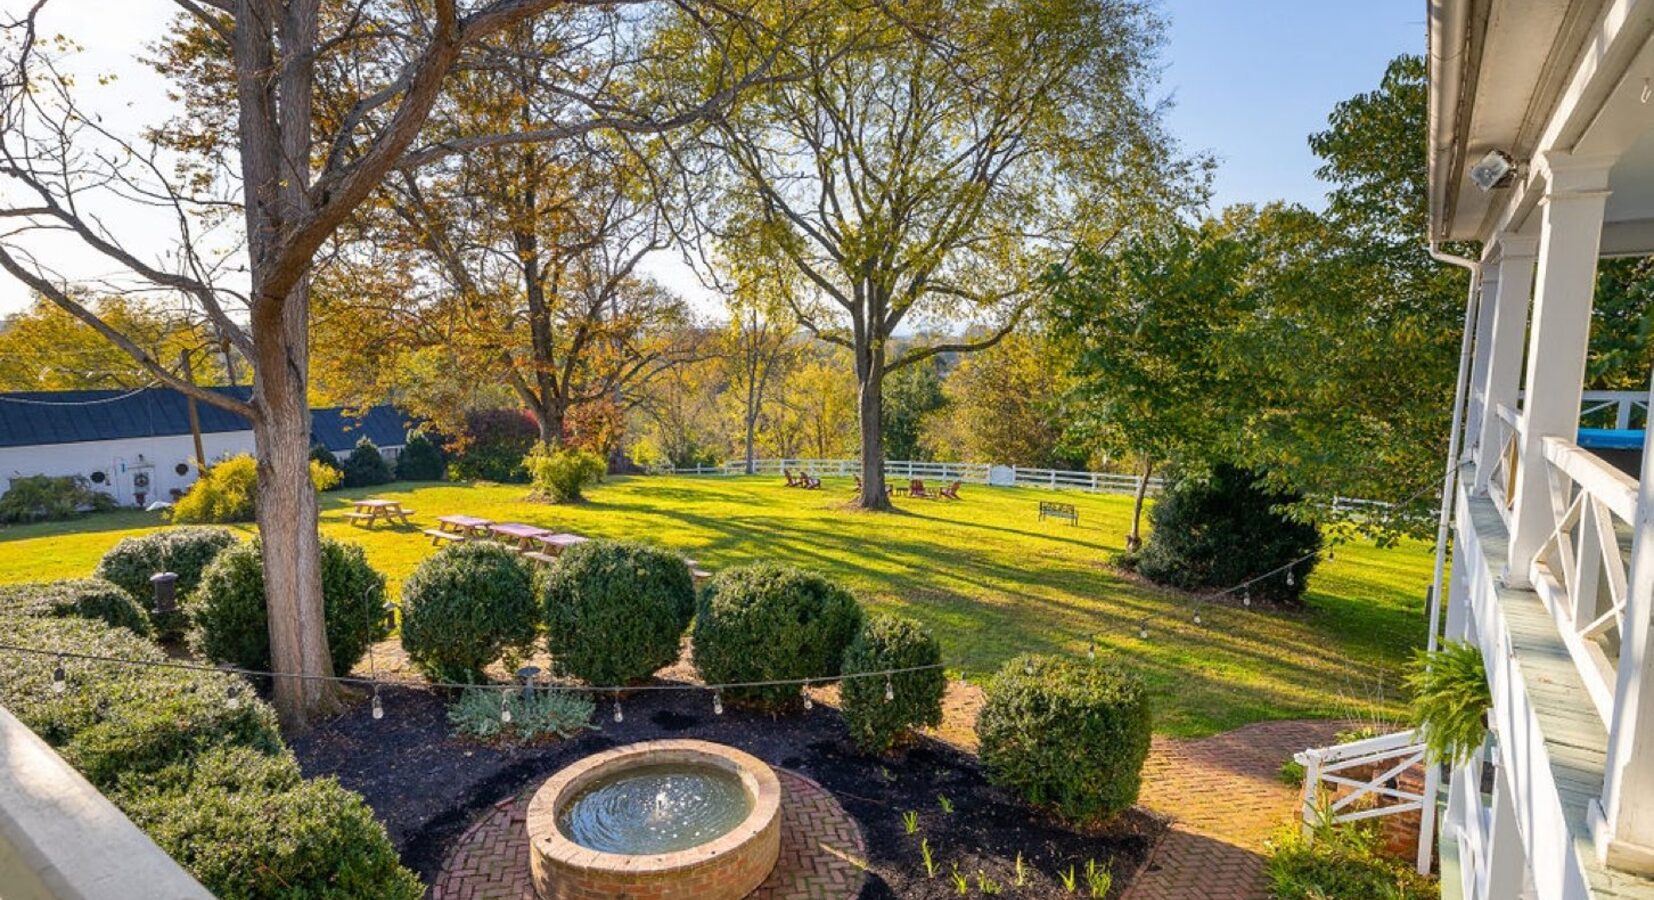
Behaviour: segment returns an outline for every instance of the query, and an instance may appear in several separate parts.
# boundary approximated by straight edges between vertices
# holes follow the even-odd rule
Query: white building
[[[133,391],[106,390],[0,393],[0,495],[15,477],[37,475],[80,475],[124,505],[143,505],[157,500],[172,501],[196,480],[196,453],[185,396],[166,387]],[[403,446],[409,422],[393,407],[378,405],[355,417],[339,407],[312,410],[313,439],[342,457],[365,435],[388,457],[394,458]],[[250,424],[242,417],[202,402],[196,404],[206,462],[230,455],[254,453],[255,444]],[[215,388],[245,399],[249,388]]]
[[[1480,645],[1493,698],[1491,741],[1472,763],[1451,770],[1440,836],[1444,896],[1511,898],[1654,897],[1654,720],[1654,665],[1650,665],[1650,613],[1654,603],[1654,454],[1643,452],[1635,478],[1580,445],[1581,402],[1596,266],[1601,256],[1654,254],[1654,0],[1430,0],[1430,201],[1432,242],[1478,241],[1467,327],[1462,442],[1454,448],[1453,561],[1443,634]],[[1646,426],[1632,443],[1649,447]]]

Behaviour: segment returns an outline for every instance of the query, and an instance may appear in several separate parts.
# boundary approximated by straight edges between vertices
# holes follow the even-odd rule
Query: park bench
[[[550,553],[538,551],[530,551],[520,554],[525,558],[532,560],[536,562],[548,565],[554,564],[557,560],[556,556]]]
[[[1073,525],[1078,525],[1078,517],[1076,508],[1073,504],[1049,501],[1039,501],[1039,520],[1050,518],[1067,520]]]

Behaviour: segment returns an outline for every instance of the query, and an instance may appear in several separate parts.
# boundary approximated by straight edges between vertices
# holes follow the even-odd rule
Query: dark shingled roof
[[[185,396],[169,388],[155,387],[134,392],[122,390],[92,390],[0,393],[0,448],[190,434]],[[364,434],[380,447],[404,445],[409,420],[392,406],[375,406],[356,416],[348,415],[342,407],[312,410],[313,439],[336,451],[350,450]],[[203,434],[251,430],[251,425],[242,417],[206,403],[196,403]],[[210,390],[244,400],[252,393],[248,387],[218,387]]]

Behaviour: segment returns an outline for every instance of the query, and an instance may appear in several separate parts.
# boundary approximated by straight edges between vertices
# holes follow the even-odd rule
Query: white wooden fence
[[[1413,730],[1408,730],[1329,747],[1304,750],[1293,757],[1305,770],[1302,797],[1302,818],[1305,837],[1311,839],[1317,827],[1425,810],[1425,794],[1402,789],[1400,776],[1408,770],[1425,764],[1426,748]],[[1431,851],[1425,835],[1421,833],[1418,861],[1419,872],[1429,872]],[[1354,769],[1363,769],[1361,777],[1352,777]]]
[[[1081,490],[1100,493],[1134,493],[1138,487],[1139,476],[1118,473],[1066,470],[976,463],[887,460],[883,467],[888,479],[918,479],[945,482],[958,480],[966,483],[1003,486],[1025,486]],[[815,477],[849,477],[860,473],[860,461],[855,459],[786,458],[754,460],[755,473],[780,476],[785,471],[806,472]],[[657,469],[659,473],[707,475],[746,475],[746,462],[738,460],[715,465]],[[1159,477],[1150,477],[1148,484],[1150,494],[1157,493],[1164,485]]]

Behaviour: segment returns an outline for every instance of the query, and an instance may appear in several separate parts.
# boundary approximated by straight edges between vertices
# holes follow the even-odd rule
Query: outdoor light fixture
[[[169,615],[177,611],[176,596],[176,584],[178,574],[170,572],[160,572],[151,576],[150,581],[153,593],[153,607],[156,612],[165,615]]]
[[[1508,186],[1515,178],[1518,168],[1516,161],[1507,153],[1501,150],[1495,149],[1485,154],[1477,164],[1472,167],[1469,173],[1470,180],[1481,190],[1485,192]]]

